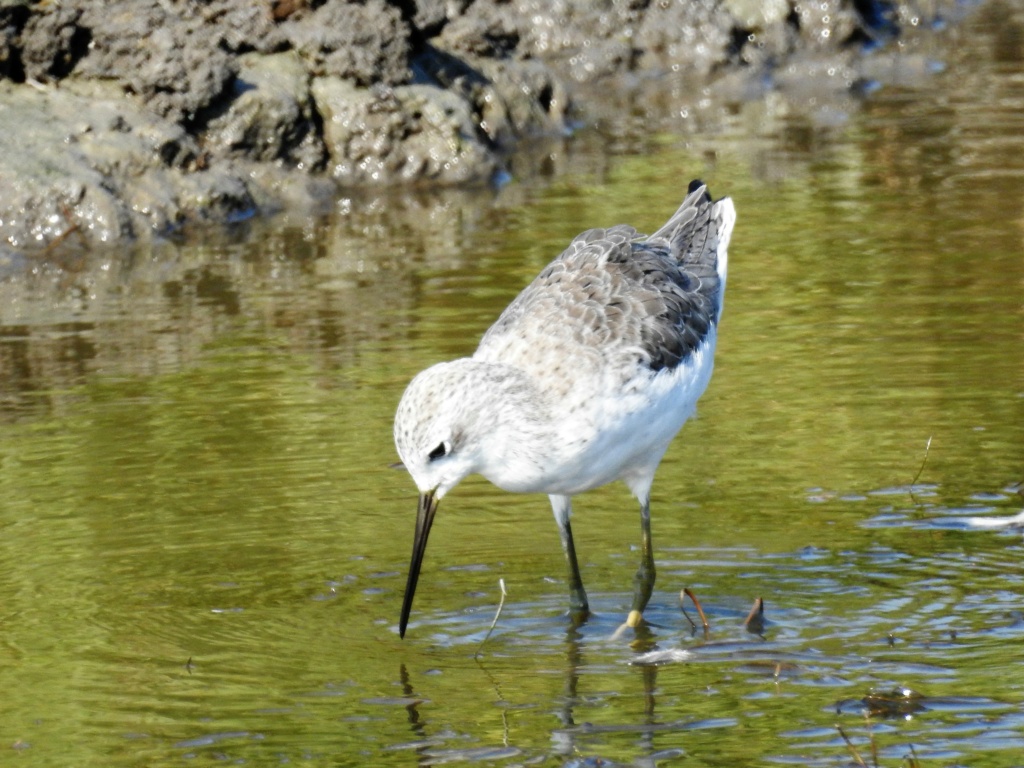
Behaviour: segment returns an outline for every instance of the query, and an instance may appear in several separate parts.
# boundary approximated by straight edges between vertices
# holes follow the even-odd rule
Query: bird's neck
[[[521,492],[533,491],[555,458],[543,453],[558,442],[549,439],[551,427],[550,404],[543,398],[530,378],[520,369],[502,364],[484,363],[487,367],[488,391],[475,405],[483,436],[479,446],[480,463],[479,473],[496,485],[506,490]]]

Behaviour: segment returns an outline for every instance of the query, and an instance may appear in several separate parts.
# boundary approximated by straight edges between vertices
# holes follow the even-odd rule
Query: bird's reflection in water
[[[551,757],[561,758],[571,764],[587,765],[605,759],[595,751],[594,735],[602,733],[636,733],[637,760],[641,762],[659,753],[656,737],[657,732],[674,729],[672,725],[659,723],[657,717],[658,665],[638,665],[634,666],[638,687],[625,694],[638,693],[643,697],[643,714],[640,722],[603,725],[594,725],[579,716],[580,707],[593,708],[593,696],[601,692],[584,690],[588,662],[586,650],[589,643],[602,642],[607,638],[595,638],[593,632],[585,633],[581,622],[569,620],[563,640],[562,691],[554,703],[554,721],[550,733]],[[433,719],[433,729],[419,708],[428,697],[417,691],[407,663],[401,664],[399,674],[403,695],[408,701],[406,707],[408,722],[414,739],[412,744],[420,764],[433,765],[440,759],[456,759],[461,753],[467,759],[504,753],[521,755],[533,747],[520,749],[509,726],[508,711],[515,708],[515,702],[506,701],[503,691],[504,677],[509,671],[495,671],[481,657],[474,658],[495,696],[502,717],[502,741],[500,745],[475,743],[473,747],[446,748],[445,744],[457,729],[445,720],[440,711]],[[638,655],[657,647],[657,637],[649,626],[637,627],[629,648]]]
[[[578,691],[580,672],[584,665],[582,647],[583,639],[578,626],[571,626],[566,634],[566,665],[564,695],[559,712],[560,727],[552,731],[552,740],[555,754],[565,757],[573,757],[577,760],[593,749],[580,744],[580,736],[587,737],[596,732],[615,732],[632,731],[640,735],[638,745],[641,755],[648,756],[655,752],[654,733],[660,729],[656,717],[656,699],[658,667],[654,665],[639,665],[634,668],[639,677],[644,702],[642,723],[625,725],[595,726],[586,722],[578,723],[575,716],[575,709],[582,701]],[[629,647],[638,655],[651,650],[657,646],[656,637],[648,624],[644,623],[634,629],[635,635]],[[584,758],[582,765],[591,763],[589,758]]]

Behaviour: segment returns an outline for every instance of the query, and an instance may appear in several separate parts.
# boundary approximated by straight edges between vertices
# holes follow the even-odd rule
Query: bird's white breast
[[[638,365],[634,376],[621,379],[621,385],[608,389],[597,376],[593,386],[553,404],[549,429],[538,431],[536,441],[521,439],[497,452],[481,469],[481,474],[497,486],[508,491],[571,495],[592,489],[616,480],[630,480],[652,476],[670,442],[695,410],[696,402],[706,388],[712,373],[716,333],[713,327],[705,340],[690,356],[674,369],[664,369],[655,373]]]

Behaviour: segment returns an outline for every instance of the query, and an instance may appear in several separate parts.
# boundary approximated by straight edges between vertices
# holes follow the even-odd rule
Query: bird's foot
[[[572,606],[569,611],[570,624],[573,629],[577,629],[583,626],[587,622],[591,615],[590,609],[586,606],[580,607],[576,606]]]
[[[613,633],[609,639],[613,641],[619,639],[627,630],[631,629],[641,634],[648,624],[639,610],[632,609],[627,616],[626,621],[619,626]]]

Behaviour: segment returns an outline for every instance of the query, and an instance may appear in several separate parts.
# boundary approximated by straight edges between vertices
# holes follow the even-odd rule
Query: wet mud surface
[[[582,124],[603,124],[609,130],[643,134],[666,124],[673,128],[703,104],[704,115],[778,91],[802,92],[820,114],[845,108],[873,83],[871,51],[894,46],[908,35],[933,33],[966,12],[963,4],[932,3],[924,15],[916,4],[847,1],[753,3],[745,0],[584,2],[425,0],[350,2],[343,0],[127,0],[48,3],[7,0],[0,4],[0,235],[6,253],[107,243],[171,233],[192,222],[226,223],[287,208],[322,210],[341,189],[406,185],[490,185],[507,178],[517,150],[541,137],[563,137]]]

